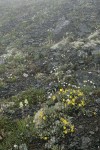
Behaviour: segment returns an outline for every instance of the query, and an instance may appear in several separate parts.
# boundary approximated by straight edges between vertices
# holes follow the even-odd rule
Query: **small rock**
[[[96,98],[96,103],[99,104],[100,104],[100,98],[98,98],[97,100]]]
[[[88,132],[92,135],[96,134],[92,131]]]
[[[84,62],[85,61],[81,60],[80,59],[79,64],[84,64]]]
[[[79,143],[77,142],[72,142],[69,146],[70,148],[74,147]]]
[[[99,129],[97,126],[95,130],[97,133]]]
[[[84,137],[83,135],[82,140],[82,149],[84,149],[88,147],[91,141],[92,140],[88,137]]]
[[[24,73],[23,72],[23,77],[27,78],[28,76],[28,74]]]
[[[95,110],[96,113],[99,111],[97,107]]]
[[[79,125],[79,128],[82,129],[84,127],[81,125]]]
[[[0,140],[1,142],[3,138],[0,134]]]
[[[28,150],[26,144],[23,144],[19,146],[19,150]]]

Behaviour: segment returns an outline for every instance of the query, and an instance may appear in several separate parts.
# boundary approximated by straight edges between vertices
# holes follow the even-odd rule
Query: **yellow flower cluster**
[[[40,111],[39,117],[42,118],[43,118],[43,111]]]
[[[68,120],[64,119],[65,118],[60,118],[60,121],[65,125],[69,125],[69,124]]]
[[[42,139],[46,141],[47,139],[48,141],[48,137],[46,136],[42,136],[44,137],[39,137]]]
[[[55,101],[57,98],[58,96],[60,100],[61,97],[61,100],[64,104],[65,107],[70,106],[68,105],[73,106],[84,107],[85,106],[84,93],[79,89],[65,89],[61,88],[57,93],[56,91],[56,94],[52,96],[52,100]]]
[[[48,140],[48,137],[44,136],[46,137],[43,137],[44,140]]]
[[[80,101],[82,102],[77,105],[80,107],[85,106],[85,101],[83,100]]]
[[[54,94],[52,97],[53,102],[56,98],[56,96]]]
[[[73,126],[67,119],[61,117],[60,120],[63,124],[63,133],[66,134],[70,132],[73,133],[75,130],[74,124]]]
[[[71,89],[73,88],[65,89],[61,88],[58,92],[60,94],[64,94],[69,93],[69,97],[70,96],[74,94],[77,94],[77,96],[83,96],[84,95],[82,91],[79,89]]]
[[[39,119],[47,120],[46,119],[46,115],[45,117],[44,113],[42,109],[39,113]]]

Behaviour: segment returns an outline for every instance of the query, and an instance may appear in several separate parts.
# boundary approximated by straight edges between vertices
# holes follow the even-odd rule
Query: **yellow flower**
[[[42,138],[45,140],[46,140],[49,138],[47,137]]]
[[[74,95],[76,92],[74,89],[73,91]]]
[[[75,103],[75,99],[73,97],[72,102]]]
[[[66,134],[68,133],[67,130],[64,130],[63,133]]]
[[[83,106],[81,105],[83,104],[78,104],[79,107]]]
[[[53,94],[52,99],[55,100],[56,98],[55,94],[54,96]]]
[[[71,95],[74,93],[70,92],[70,96]]]
[[[68,97],[71,99],[72,99],[72,96]]]
[[[62,118],[60,118],[61,122],[65,125],[68,125],[69,123],[66,119]]]
[[[75,99],[72,99],[71,104],[74,105],[75,105]]]
[[[74,132],[75,131],[74,128],[75,130],[74,125],[72,125],[71,128],[71,130],[69,131]]]
[[[64,106],[67,107],[67,104],[65,102]]]
[[[65,102],[65,99],[63,99],[63,102]]]
[[[80,92],[79,90],[78,95],[79,96],[83,96],[83,92]]]
[[[63,126],[64,131],[66,128],[66,126]]]
[[[75,96],[75,98],[74,96],[75,100],[79,97]]]
[[[86,105],[85,104],[84,100],[82,100],[81,103],[82,106]]]
[[[93,112],[94,115],[96,115],[96,112]]]
[[[63,92],[63,89],[60,89],[60,92]]]
[[[46,116],[43,116],[43,120],[46,120]]]
[[[71,101],[68,101],[67,104],[70,105],[71,103]]]
[[[40,111],[39,117],[42,118],[43,118],[43,111]]]
[[[74,102],[71,103],[74,107],[75,103]]]

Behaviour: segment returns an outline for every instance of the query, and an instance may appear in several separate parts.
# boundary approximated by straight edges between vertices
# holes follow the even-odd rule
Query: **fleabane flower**
[[[28,104],[28,100],[26,98],[24,102],[25,104],[26,107]]]
[[[19,104],[20,109],[21,108],[23,108],[23,103],[21,101]]]

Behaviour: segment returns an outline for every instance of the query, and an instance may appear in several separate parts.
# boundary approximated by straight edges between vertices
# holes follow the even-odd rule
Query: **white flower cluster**
[[[20,108],[23,108],[24,106],[28,106],[28,104],[29,104],[27,99],[25,99],[24,102],[20,102],[19,105]]]

